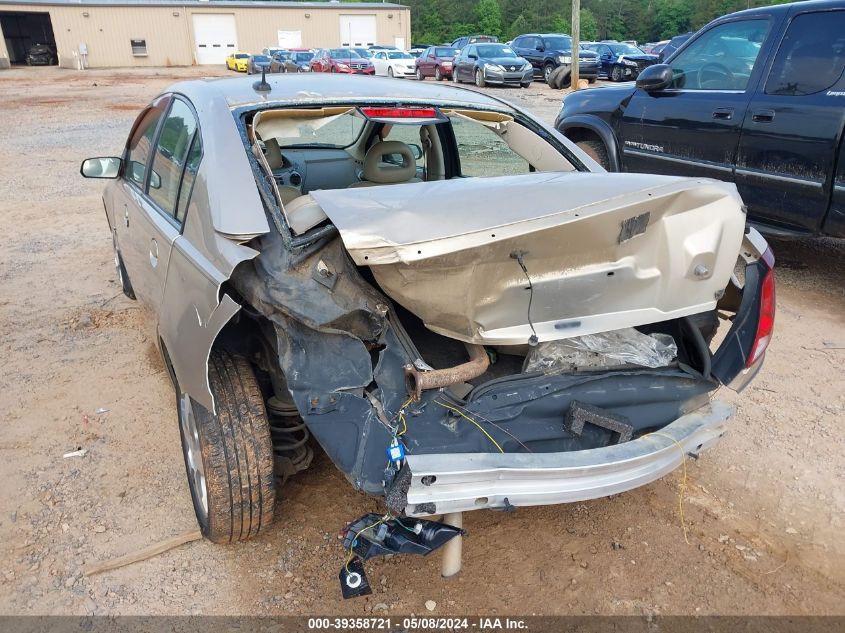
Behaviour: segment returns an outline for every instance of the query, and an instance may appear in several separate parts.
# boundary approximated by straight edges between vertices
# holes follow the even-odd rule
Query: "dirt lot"
[[[779,263],[777,331],[762,374],[744,394],[720,393],[739,408],[731,431],[719,447],[688,463],[688,484],[683,506],[690,543],[685,543],[678,512],[680,471],[635,492],[582,504],[520,510],[514,513],[478,512],[465,515],[464,571],[451,581],[439,578],[439,557],[375,560],[367,566],[376,592],[366,600],[341,601],[336,576],[344,558],[336,534],[346,521],[379,507],[375,501],[353,491],[324,455],[282,491],[274,528],[256,541],[226,548],[199,541],[133,566],[88,578],[80,574],[82,564],[124,554],[195,526],[182,462],[173,393],[153,343],[151,318],[120,293],[114,277],[110,240],[100,200],[101,184],[77,176],[82,157],[118,154],[137,109],[177,78],[224,71],[176,70],[79,73],[50,69],[0,71],[0,288],[0,482],[0,613],[83,614],[159,614],[422,613],[427,599],[437,602],[435,613],[536,614],[845,614],[845,449],[841,420],[845,410],[845,285],[845,243],[826,240],[773,243]],[[528,90],[495,89],[551,121],[561,95],[537,84]],[[86,456],[63,459],[63,453],[82,447]]]

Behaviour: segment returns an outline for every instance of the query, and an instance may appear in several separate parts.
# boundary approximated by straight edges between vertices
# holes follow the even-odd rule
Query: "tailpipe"
[[[486,350],[482,345],[466,344],[470,361],[450,368],[422,371],[413,366],[405,366],[405,382],[408,393],[415,400],[419,400],[423,391],[433,389],[440,388],[468,381],[485,373],[490,363]]]

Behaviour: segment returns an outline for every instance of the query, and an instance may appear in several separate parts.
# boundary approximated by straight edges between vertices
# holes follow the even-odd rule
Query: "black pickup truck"
[[[646,68],[634,83],[574,92],[565,98],[554,126],[609,170],[711,177],[735,183],[747,206],[750,222],[769,234],[845,236],[845,75],[845,0],[822,0],[747,10],[719,18],[701,29],[665,63]]]

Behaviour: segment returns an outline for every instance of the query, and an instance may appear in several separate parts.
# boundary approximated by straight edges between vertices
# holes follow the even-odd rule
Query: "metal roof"
[[[271,91],[262,93],[254,90],[253,85],[261,77],[256,75],[233,78],[190,80],[171,85],[167,90],[184,94],[192,99],[197,98],[225,99],[230,108],[259,103],[286,105],[342,102],[357,103],[362,101],[423,102],[434,104],[447,103],[502,110],[512,110],[514,106],[490,95],[446,83],[402,81],[401,89],[397,84],[398,80],[389,78],[325,73],[283,73],[266,75],[267,82],[271,85]]]
[[[408,8],[403,5],[395,3],[367,2],[300,2],[278,1],[221,0],[70,0],[0,0],[0,5],[67,6],[85,6],[94,7],[129,6],[206,7],[267,8],[304,9],[343,9],[394,10]]]

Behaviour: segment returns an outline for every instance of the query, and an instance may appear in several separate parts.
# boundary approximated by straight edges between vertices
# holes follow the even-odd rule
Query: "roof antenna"
[[[269,92],[271,89],[271,85],[267,82],[265,77],[266,69],[266,65],[261,64],[261,68],[262,72],[261,80],[254,83],[253,85],[253,89],[259,92]]]
[[[531,319],[531,309],[533,301],[534,290],[532,281],[524,261],[524,256],[528,254],[526,251],[520,250],[510,252],[510,258],[516,260],[521,268],[527,279],[529,287],[529,298],[527,312],[527,319],[532,332],[532,334],[528,341],[528,345],[532,347],[538,346],[539,340],[534,325]]]

